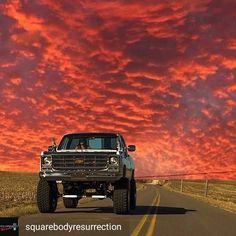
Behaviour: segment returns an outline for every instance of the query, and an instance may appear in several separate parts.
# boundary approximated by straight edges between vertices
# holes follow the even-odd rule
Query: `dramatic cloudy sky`
[[[128,143],[137,145],[137,151],[134,155],[136,161],[137,175],[167,175],[182,173],[213,172],[227,171],[229,173],[193,176],[198,179],[207,177],[235,179],[236,173],[236,147],[236,1],[184,0],[180,1],[134,0],[107,1],[89,0],[66,1],[58,0],[0,0],[0,170],[25,171],[39,171],[39,153],[49,145],[51,137],[55,136],[59,140],[63,133],[93,131],[122,132]]]

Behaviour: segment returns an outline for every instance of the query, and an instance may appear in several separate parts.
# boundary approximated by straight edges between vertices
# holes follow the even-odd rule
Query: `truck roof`
[[[63,136],[75,136],[73,135],[80,136],[100,136],[109,137],[113,136],[116,137],[120,134],[115,133],[111,133],[99,132],[86,132],[82,133],[68,133]]]

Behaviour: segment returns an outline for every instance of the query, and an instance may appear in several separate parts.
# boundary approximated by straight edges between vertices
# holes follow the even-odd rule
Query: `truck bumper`
[[[94,173],[90,172],[81,172],[73,171],[69,172],[67,171],[66,173],[61,171],[43,171],[43,170],[39,172],[39,177],[46,180],[53,181],[87,181],[85,182],[94,181],[114,182],[122,178],[122,174],[119,173],[121,172],[113,172],[103,171]]]

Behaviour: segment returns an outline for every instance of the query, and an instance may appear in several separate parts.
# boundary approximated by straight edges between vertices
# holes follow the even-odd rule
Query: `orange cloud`
[[[51,135],[59,139],[64,133],[94,131],[121,132],[129,143],[136,143],[137,151],[134,155],[136,160],[137,176],[144,176],[152,174],[156,176],[212,172],[213,173],[189,176],[193,178],[209,178],[236,179],[235,142],[235,80],[236,72],[235,41],[236,33],[232,25],[235,15],[235,4],[233,0],[226,3],[207,0],[191,2],[187,1],[171,1],[165,2],[147,1],[109,1],[105,2],[89,1],[64,2],[47,0],[26,2],[17,0],[0,2],[0,41],[1,45],[0,74],[1,89],[0,96],[0,124],[2,135],[0,143],[0,170],[38,171],[39,153],[49,145]],[[225,174],[219,172],[230,171]]]

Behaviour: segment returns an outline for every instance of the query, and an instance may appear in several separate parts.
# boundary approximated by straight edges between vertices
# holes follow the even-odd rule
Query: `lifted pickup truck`
[[[109,198],[113,200],[113,209],[115,214],[127,214],[130,209],[135,209],[136,205],[136,184],[134,176],[135,174],[134,162],[132,157],[128,153],[136,150],[135,145],[126,146],[124,139],[120,134],[110,133],[72,133],[64,135],[59,145],[54,144],[48,147],[48,151],[41,152],[40,177],[37,189],[37,204],[40,212],[45,213],[53,212],[56,210],[58,198],[63,196],[63,203],[66,208],[76,208],[80,199],[86,197],[102,199]],[[57,184],[60,182],[63,186],[63,193],[60,193]]]

